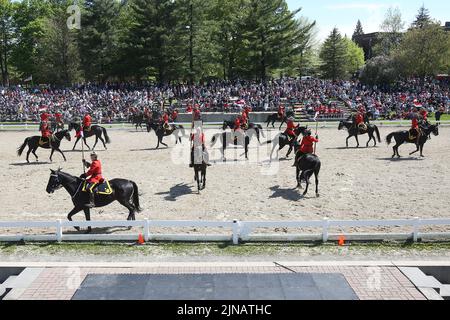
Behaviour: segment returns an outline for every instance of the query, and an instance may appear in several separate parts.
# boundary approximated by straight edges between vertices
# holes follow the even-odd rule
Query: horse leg
[[[297,188],[302,189],[301,182],[301,176],[299,167],[297,165],[296,170],[296,174],[297,184]]]
[[[316,197],[317,197],[321,196],[319,194],[319,188],[318,190],[319,182],[319,177],[318,179],[319,172],[317,171],[313,172],[315,173],[315,177],[316,189]]]
[[[93,148],[91,149],[94,150],[95,150],[96,145],[97,145],[99,139],[97,135],[96,138]]]
[[[199,172],[198,168],[195,168],[195,180],[197,183],[197,187],[198,193],[199,195],[201,190],[200,181]]]
[[[369,140],[366,145],[366,148],[370,147],[369,146],[370,141],[373,139],[375,140],[375,139],[372,134],[369,134]]]
[[[394,149],[398,158],[402,158],[401,157],[398,150],[399,150],[399,146],[401,145],[396,144],[398,145],[394,146]]]
[[[31,149],[29,145],[28,149],[29,148],[27,152],[27,156],[26,157],[27,163],[29,163],[29,156],[31,152],[32,149]]]
[[[206,165],[204,165],[202,169],[202,182],[203,184],[202,189],[203,191],[206,187]]]
[[[74,145],[72,151],[74,151],[77,144],[81,137],[78,137],[76,140]]]
[[[50,162],[52,162],[52,157],[54,153],[55,149],[52,148],[50,156],[49,160],[50,158]]]
[[[82,210],[84,209],[76,207],[68,214],[68,217],[67,217],[69,221],[72,221],[72,217],[76,214]],[[76,227],[73,227],[78,231],[80,231],[80,229],[77,225]]]
[[[36,147],[32,149],[32,152],[36,159],[36,162],[39,160],[37,155],[36,152],[36,151],[38,147]]]
[[[107,147],[105,141],[102,137],[101,135],[97,137],[96,145],[99,138],[101,142],[102,142],[105,149],[106,151],[107,149]]]
[[[91,209],[87,208],[82,209],[84,210],[86,221],[90,221],[91,220],[90,217],[90,210]],[[86,232],[86,234],[88,234],[92,232],[92,230],[91,226],[89,226]]]
[[[83,139],[85,146],[87,146],[88,150],[91,150],[88,144],[87,144],[86,137],[83,138]]]
[[[59,149],[61,148],[57,148],[56,151],[58,151],[62,156],[65,162],[67,161],[65,156],[64,153]]]
[[[421,144],[420,147],[420,156],[423,157],[424,157],[423,152],[424,144]]]
[[[293,149],[293,147],[294,146],[290,145],[289,149],[286,155],[286,158],[289,158],[289,156],[291,153]]]
[[[124,200],[118,200],[120,204],[121,204],[129,210],[129,214],[127,218],[127,221],[130,221],[135,220],[135,209],[133,205],[129,202]],[[131,229],[131,228],[132,227],[128,228]]]
[[[409,154],[412,155],[416,153],[420,150],[420,146],[418,145],[416,145],[417,150],[414,151]]]
[[[306,184],[306,188],[303,194],[304,197],[307,194],[309,186],[310,183],[309,178],[305,173],[305,172],[302,173],[304,176]]]
[[[357,148],[359,148],[359,142],[358,135],[355,135],[355,138],[357,142]]]
[[[349,135],[346,140],[346,145],[347,149],[349,146],[348,140],[353,136]]]

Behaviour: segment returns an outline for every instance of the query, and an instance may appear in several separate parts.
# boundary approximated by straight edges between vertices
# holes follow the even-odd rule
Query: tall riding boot
[[[95,196],[94,192],[90,192],[89,195],[89,197],[90,203],[85,206],[89,208],[94,208],[95,206]]]

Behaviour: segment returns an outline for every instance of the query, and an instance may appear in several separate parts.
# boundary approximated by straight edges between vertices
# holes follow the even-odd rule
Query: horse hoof
[[[303,196],[306,196],[307,192],[305,192],[304,191]]]
[[[318,193],[316,193],[316,197],[319,198],[320,196],[320,194]]]
[[[89,229],[85,231],[85,234],[89,234],[93,231],[90,229]]]
[[[80,231],[80,227],[74,227],[76,231]]]

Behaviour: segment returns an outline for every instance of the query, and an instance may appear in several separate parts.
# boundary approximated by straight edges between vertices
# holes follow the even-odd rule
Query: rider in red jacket
[[[307,130],[300,144],[299,150],[296,152],[296,156],[295,160],[294,167],[297,166],[298,162],[302,156],[307,155],[305,154],[310,154],[314,153],[314,143],[318,143],[319,141],[317,134],[316,137],[312,137],[312,135],[311,130]]]
[[[94,190],[99,183],[103,183],[104,179],[102,175],[102,167],[101,163],[98,159],[97,155],[95,152],[91,154],[91,159],[92,163],[88,163],[83,158],[83,164],[90,170],[79,177],[84,178],[89,178],[86,180],[88,184],[86,187],[86,190],[89,190],[90,203],[85,206],[91,208],[95,207]]]

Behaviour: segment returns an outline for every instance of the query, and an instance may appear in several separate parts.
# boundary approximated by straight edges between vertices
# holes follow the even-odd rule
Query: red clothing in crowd
[[[313,147],[314,143],[319,142],[319,140],[311,136],[304,136],[301,142],[300,149],[301,152],[306,154],[307,153],[312,153],[314,152]]]
[[[178,112],[177,111],[173,111],[171,115],[172,120],[173,122],[177,119],[178,115]]]
[[[57,122],[61,122],[63,117],[63,116],[62,114],[58,112],[59,113],[55,113],[55,115],[54,115]]]
[[[99,183],[103,182],[104,178],[102,176],[102,169],[101,162],[98,160],[94,160],[91,164],[89,168],[89,170],[86,174],[86,176],[90,177],[87,181],[90,183]]]
[[[278,109],[278,114],[280,118],[283,118],[285,114],[285,110],[284,106],[282,106],[280,105]]]

